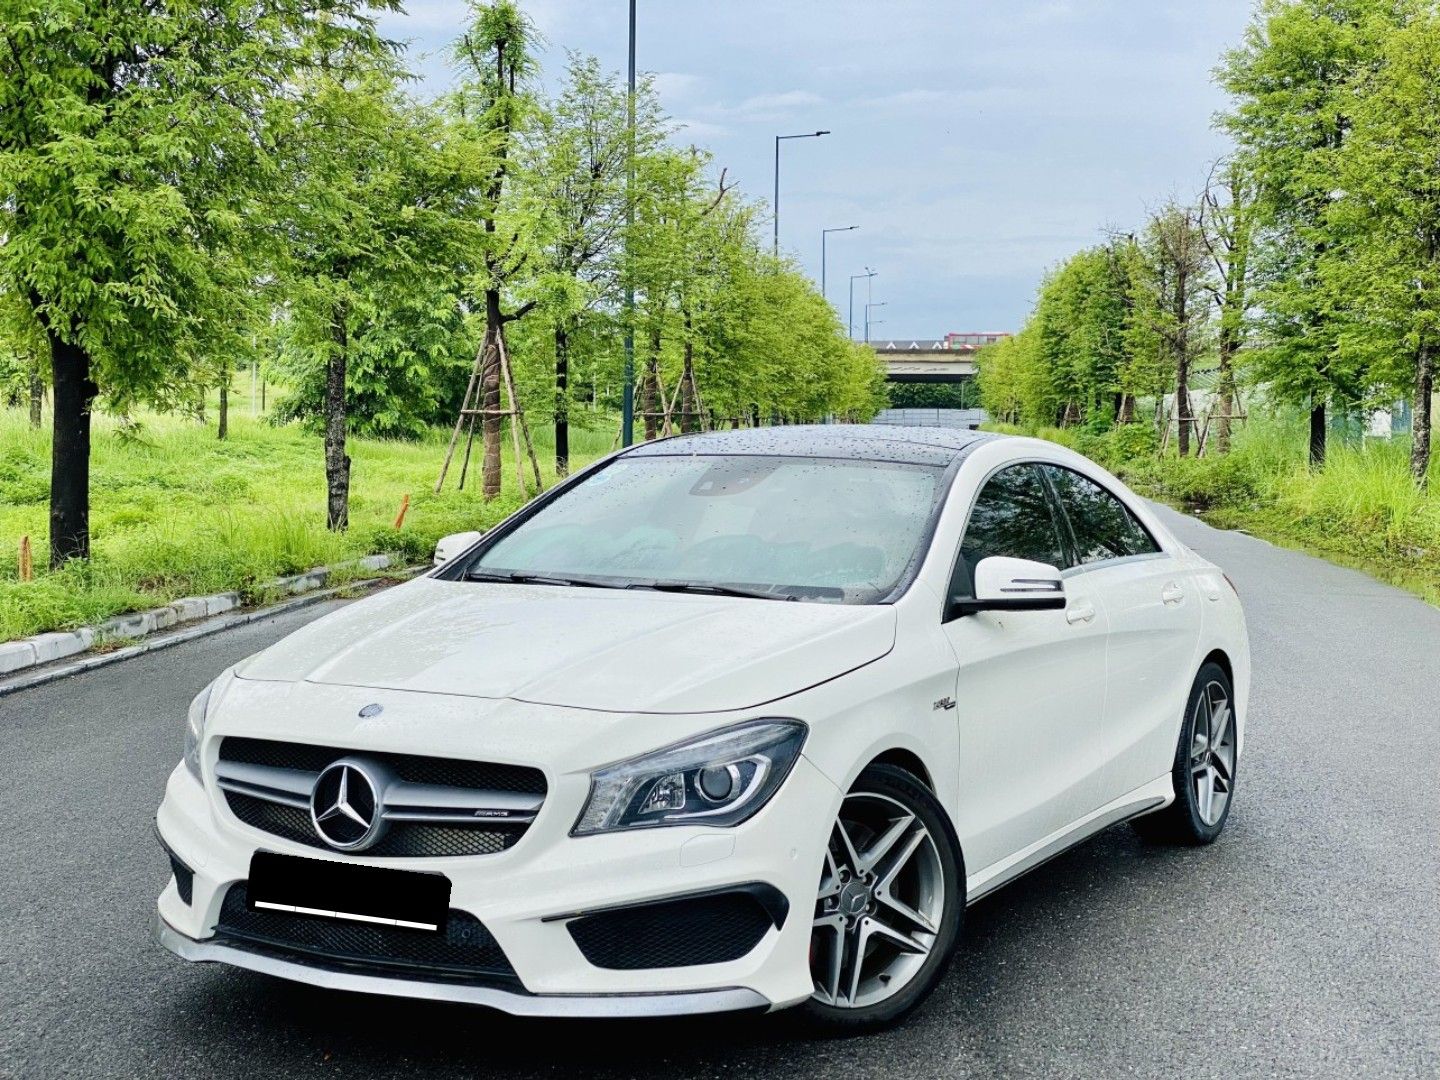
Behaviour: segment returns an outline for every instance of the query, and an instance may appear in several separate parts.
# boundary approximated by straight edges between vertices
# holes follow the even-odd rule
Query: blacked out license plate
[[[444,929],[452,884],[444,875],[358,865],[258,851],[252,857],[246,890],[249,908],[435,932]]]

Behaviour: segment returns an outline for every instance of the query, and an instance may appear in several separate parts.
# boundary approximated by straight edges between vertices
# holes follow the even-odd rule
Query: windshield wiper
[[[674,581],[631,582],[626,587],[668,592],[688,593],[740,597],[784,601],[797,601],[799,597],[793,594],[778,594],[773,592],[721,584]]]
[[[494,571],[483,569],[474,569],[466,573],[466,580],[470,581],[581,587],[606,588],[623,588],[621,584],[589,578],[560,576],[524,572]]]

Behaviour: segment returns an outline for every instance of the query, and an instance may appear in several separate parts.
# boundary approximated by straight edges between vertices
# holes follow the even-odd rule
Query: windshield
[[[762,456],[686,456],[623,457],[577,483],[481,552],[467,567],[469,577],[494,580],[540,578],[551,582],[766,595],[775,598],[870,604],[892,592],[916,555],[941,492],[943,470],[933,466],[864,461]]]

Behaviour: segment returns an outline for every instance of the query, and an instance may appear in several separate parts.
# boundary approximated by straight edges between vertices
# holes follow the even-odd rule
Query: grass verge
[[[274,427],[232,411],[229,439],[219,442],[213,426],[171,416],[142,416],[137,430],[102,416],[95,417],[91,474],[93,560],[52,573],[41,569],[46,560],[50,447],[49,431],[31,429],[22,411],[0,409],[0,641],[93,623],[115,614],[161,605],[182,596],[237,590],[253,600],[274,577],[384,551],[411,562],[427,559],[437,538],[451,532],[487,528],[523,503],[506,438],[502,495],[488,504],[479,496],[478,458],[473,461],[465,492],[457,492],[458,460],[441,495],[432,490],[449,434],[438,432],[418,443],[352,439],[351,529],[338,535],[325,529],[325,490],[321,439],[296,427]],[[572,462],[577,467],[608,451],[614,434],[607,430],[571,430]],[[537,427],[533,433],[547,487],[553,482],[553,442],[549,430]],[[38,574],[31,583],[18,581],[19,540],[30,536]],[[405,494],[412,499],[402,530],[392,528],[395,515]]]

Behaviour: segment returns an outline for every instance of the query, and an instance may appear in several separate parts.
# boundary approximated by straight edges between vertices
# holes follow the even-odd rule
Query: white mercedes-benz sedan
[[[446,538],[426,576],[332,612],[220,675],[190,706],[183,760],[170,777],[156,825],[174,873],[158,902],[156,936],[170,951],[330,988],[486,1005],[524,1016],[649,1016],[799,1005],[827,1024],[861,1028],[891,1022],[919,1003],[942,976],[968,904],[1098,831],[1127,819],[1153,838],[1205,845],[1223,830],[1234,796],[1251,671],[1242,607],[1226,576],[1174,537],[1138,497],[1089,460],[1045,441],[945,430],[841,426],[735,431],[670,438],[619,452],[584,470],[489,531]]]

